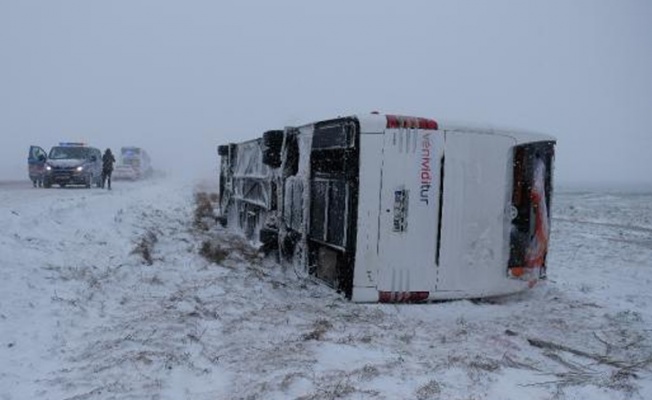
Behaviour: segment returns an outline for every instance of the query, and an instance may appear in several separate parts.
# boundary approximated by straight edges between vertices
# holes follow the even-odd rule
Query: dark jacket
[[[107,149],[104,154],[102,158],[103,164],[103,172],[105,173],[112,172],[113,168],[113,164],[115,161],[115,159],[110,149]]]

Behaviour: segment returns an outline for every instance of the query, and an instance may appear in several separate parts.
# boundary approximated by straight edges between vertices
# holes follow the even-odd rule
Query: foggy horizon
[[[519,128],[551,134],[558,139],[554,181],[562,187],[613,187],[652,188],[652,27],[652,3],[637,1],[460,2],[413,1],[402,4],[385,1],[310,3],[288,0],[271,3],[255,1],[232,3],[155,1],[91,3],[80,1],[60,2],[4,2],[0,4],[0,132],[0,180],[28,180],[26,159],[29,145],[39,145],[46,150],[62,141],[83,141],[102,150],[132,145],[143,147],[151,154],[154,167],[187,178],[217,178],[217,145],[257,138],[265,131],[346,115],[380,112]]]

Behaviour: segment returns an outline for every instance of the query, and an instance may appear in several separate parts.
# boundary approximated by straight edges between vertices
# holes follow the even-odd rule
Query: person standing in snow
[[[108,185],[108,190],[111,190],[111,175],[113,170],[113,166],[115,159],[110,149],[111,148],[107,148],[102,158],[103,163],[102,178],[102,188],[104,188],[106,182]]]

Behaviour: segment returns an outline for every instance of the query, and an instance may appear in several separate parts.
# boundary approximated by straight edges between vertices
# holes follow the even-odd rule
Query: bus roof
[[[556,141],[555,137],[550,135],[529,130],[484,124],[478,124],[459,122],[448,120],[444,120],[388,114],[369,113],[371,114],[359,114],[354,116],[360,123],[362,132],[382,132],[386,129],[391,128],[414,128],[466,133],[471,133],[497,135],[512,137],[517,143],[539,141]]]

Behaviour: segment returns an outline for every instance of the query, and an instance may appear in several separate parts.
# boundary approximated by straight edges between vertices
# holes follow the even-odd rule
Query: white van
[[[547,135],[518,131],[450,125],[426,118],[371,114],[327,120],[265,133],[259,139],[217,147],[221,160],[220,183],[221,222],[260,242],[269,250],[277,250],[281,260],[343,292],[347,297],[357,302],[412,302],[445,299],[476,298],[514,293],[532,286],[545,276],[549,233],[555,139]]]
[[[118,162],[113,171],[113,178],[116,180],[137,180],[149,177],[152,173],[151,159],[146,150],[140,147],[130,146],[124,146],[126,147],[121,147]]]

